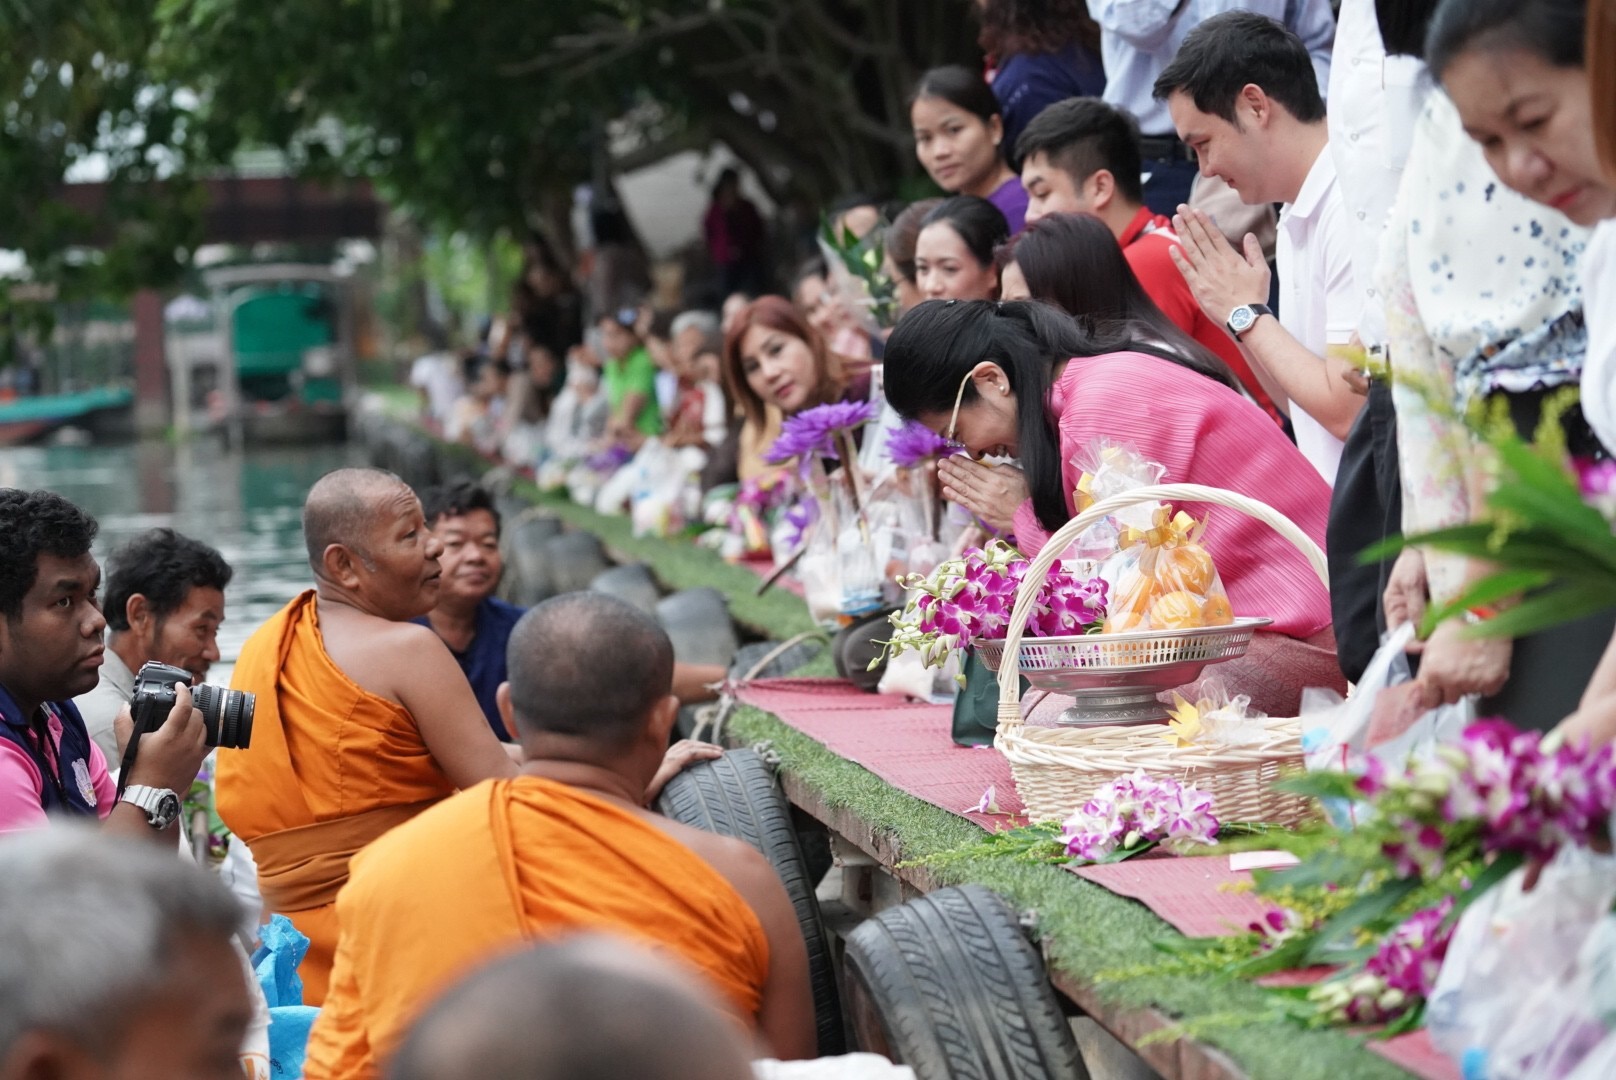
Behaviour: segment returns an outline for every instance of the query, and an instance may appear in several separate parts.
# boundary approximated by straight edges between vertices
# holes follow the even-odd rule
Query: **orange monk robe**
[[[578,930],[598,930],[631,936],[685,961],[706,975],[733,1012],[755,1024],[769,967],[769,940],[751,907],[714,868],[655,824],[583,791],[539,777],[482,782],[399,827],[354,858],[352,877],[337,899],[342,935],[330,990],[310,1039],[304,1080],[354,1080],[375,1077],[419,1013],[443,990],[480,963],[532,940]]]
[[[266,913],[286,914],[311,942],[300,968],[306,1005],[320,1005],[324,1000],[338,936],[335,896],[347,879],[349,858],[368,842],[455,790],[428,750],[411,715],[401,705],[369,693],[351,681],[328,657],[321,634],[315,592],[300,595],[258,629],[242,647],[231,686],[257,695],[251,746],[245,750],[219,750],[216,774],[216,804],[222,820],[255,856]]]

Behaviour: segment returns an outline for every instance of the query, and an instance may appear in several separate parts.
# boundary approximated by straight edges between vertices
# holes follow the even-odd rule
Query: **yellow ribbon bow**
[[[1185,511],[1174,512],[1172,506],[1163,504],[1153,513],[1153,526],[1145,531],[1132,526],[1125,527],[1120,534],[1120,547],[1127,548],[1142,542],[1151,547],[1175,546],[1198,541],[1205,526],[1205,521],[1197,521]]]

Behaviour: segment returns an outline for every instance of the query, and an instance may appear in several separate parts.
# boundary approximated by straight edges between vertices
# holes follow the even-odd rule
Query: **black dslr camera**
[[[246,748],[250,742],[255,705],[254,694],[203,684],[193,688],[192,705],[202,713],[208,747]],[[156,662],[146,662],[139,669],[130,703],[133,725],[128,754],[131,758],[140,737],[161,727],[176,701],[176,684],[192,685],[191,673],[180,668]]]

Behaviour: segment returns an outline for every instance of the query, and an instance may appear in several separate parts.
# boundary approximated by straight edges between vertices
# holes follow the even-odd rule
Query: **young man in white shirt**
[[[1331,48],[1336,26],[1329,0],[1087,0],[1088,12],[1100,29],[1102,59],[1107,77],[1103,101],[1134,114],[1143,133],[1144,201],[1154,212],[1172,215],[1180,203],[1188,202],[1195,173],[1194,157],[1173,130],[1168,110],[1152,94],[1153,83],[1175,55],[1188,34],[1201,23],[1221,13],[1238,8],[1279,19],[1306,44],[1319,86],[1324,87],[1331,74]]]
[[[1197,154],[1202,175],[1221,177],[1249,204],[1283,202],[1278,238],[1279,318],[1266,305],[1271,275],[1254,237],[1247,236],[1243,252],[1234,251],[1204,214],[1182,206],[1174,228],[1183,244],[1173,255],[1204,310],[1227,329],[1283,393],[1299,448],[1326,480],[1333,483],[1345,437],[1364,403],[1343,377],[1349,362],[1328,355],[1331,346],[1347,346],[1356,330],[1364,300],[1353,273],[1351,224],[1338,190],[1323,102],[1309,51],[1295,35],[1270,18],[1247,11],[1233,11],[1210,18],[1186,36],[1180,50],[1155,83],[1154,94],[1166,104],[1181,139]]]

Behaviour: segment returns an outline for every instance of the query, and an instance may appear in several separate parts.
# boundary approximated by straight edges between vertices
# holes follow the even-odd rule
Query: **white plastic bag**
[[[1608,1080],[1612,1077],[1616,1077],[1616,1033],[1610,1034],[1589,1053],[1569,1076],[1567,1080]]]
[[[1402,729],[1390,738],[1375,742],[1388,706],[1405,713],[1409,708],[1407,700],[1394,701],[1388,695],[1411,695],[1413,680],[1406,651],[1415,634],[1414,624],[1406,623],[1390,630],[1349,698],[1321,708],[1319,704],[1324,692],[1306,691],[1302,713],[1303,745],[1309,769],[1351,769],[1371,756],[1394,768],[1428,757],[1438,746],[1455,741],[1476,718],[1476,699],[1468,698],[1453,706],[1441,706],[1418,715],[1411,724],[1392,723]]]
[[[1464,1067],[1466,1074],[1500,1080],[1565,1077],[1604,1035],[1604,1025],[1593,1013],[1588,991],[1589,973],[1578,961],[1579,952],[1616,897],[1616,858],[1582,849],[1566,849],[1544,868],[1534,891],[1522,893],[1523,871],[1514,873],[1472,904],[1458,922],[1437,982],[1427,1000],[1425,1023],[1436,1046]]]

